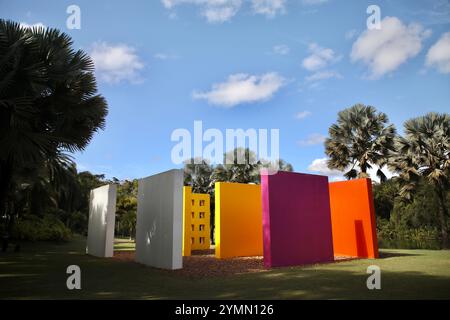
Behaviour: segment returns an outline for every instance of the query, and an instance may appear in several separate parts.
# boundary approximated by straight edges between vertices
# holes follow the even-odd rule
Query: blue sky
[[[79,169],[121,178],[138,178],[172,168],[171,149],[176,144],[169,139],[172,131],[178,128],[193,130],[194,120],[202,120],[204,128],[255,128],[280,129],[280,157],[293,164],[296,171],[338,175],[324,167],[323,140],[338,111],[358,103],[371,105],[386,113],[400,131],[403,121],[430,111],[450,112],[450,4],[448,0],[421,1],[399,0],[369,2],[358,0],[245,0],[59,1],[12,1],[0,0],[0,17],[31,25],[40,23],[47,27],[58,28],[72,36],[75,47],[87,51],[95,60],[99,91],[108,100],[109,108],[106,129],[98,133],[84,152],[74,155]],[[381,8],[381,29],[369,31],[366,26],[367,8],[372,3]],[[81,13],[81,30],[71,30],[66,27],[67,7],[73,4],[79,6]]]

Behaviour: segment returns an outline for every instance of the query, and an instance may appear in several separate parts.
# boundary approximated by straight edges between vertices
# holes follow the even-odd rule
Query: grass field
[[[303,267],[279,268],[264,272],[242,274],[225,277],[190,279],[174,275],[169,272],[146,267],[133,262],[97,258],[85,255],[85,239],[77,238],[71,242],[62,244],[46,243],[23,244],[21,253],[0,253],[0,299],[164,299],[170,298],[191,299],[390,299],[394,298],[401,299],[450,299],[450,251],[412,250],[382,250],[382,258],[377,260],[356,260]],[[73,264],[80,265],[82,272],[82,289],[70,291],[66,287],[66,267]],[[381,267],[381,290],[368,290],[366,286],[366,268],[373,264]],[[118,250],[129,250],[133,247],[124,240],[117,244]]]

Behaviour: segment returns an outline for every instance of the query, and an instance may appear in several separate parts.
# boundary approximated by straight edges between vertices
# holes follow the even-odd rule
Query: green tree
[[[0,216],[9,216],[12,223],[15,211],[12,200],[25,184],[29,184],[30,177],[41,177],[31,182],[34,189],[33,193],[37,196],[43,191],[45,183],[53,181],[51,176],[46,176],[40,173],[47,171],[48,164],[61,164],[65,152],[83,151],[97,130],[103,128],[107,111],[107,105],[105,99],[97,93],[96,81],[93,73],[94,67],[92,60],[81,50],[72,50],[72,40],[68,35],[55,29],[33,28],[23,28],[17,23],[0,19]]]
[[[388,124],[388,118],[386,114],[381,112],[377,112],[374,107],[357,104],[338,113],[337,123],[333,124],[329,129],[329,136],[325,141],[325,153],[329,157],[328,166],[331,169],[337,169],[345,172],[344,176],[348,179],[368,177],[367,170],[372,168],[374,165],[378,165],[377,175],[381,181],[385,181],[386,177],[381,168],[387,163],[389,151],[393,150],[394,139],[396,135],[395,127],[391,124]]]
[[[413,194],[417,189],[421,177],[425,178],[425,181],[433,187],[439,205],[438,214],[441,234],[444,247],[448,247],[448,227],[447,223],[448,211],[446,204],[448,191],[450,187],[450,115],[445,113],[441,114],[437,113],[429,113],[423,116],[408,120],[404,124],[404,136],[396,138],[396,151],[391,154],[390,167],[394,170],[399,173],[399,179],[403,185],[400,191],[400,195],[407,199],[412,199]]]
[[[129,236],[130,240],[135,236],[136,221],[137,213],[137,203],[138,181],[137,179],[131,181],[127,180],[121,182],[117,180],[116,182],[119,183],[117,195],[116,211],[116,215],[117,219],[116,228],[117,234],[120,234]]]
[[[390,179],[381,183],[377,183],[373,185],[373,193],[375,212],[377,216],[383,219],[389,220],[397,198],[399,191],[399,187],[396,179]]]

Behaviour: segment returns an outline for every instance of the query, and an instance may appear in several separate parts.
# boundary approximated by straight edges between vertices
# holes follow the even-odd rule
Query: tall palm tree
[[[327,166],[331,169],[337,169],[343,171],[347,170],[344,176],[348,179],[368,177],[367,170],[372,168],[373,164],[378,166],[377,175],[381,181],[385,181],[386,177],[384,173],[381,169],[387,162],[389,151],[393,149],[394,139],[396,135],[396,131],[394,125],[388,123],[388,118],[385,113],[379,112],[373,107],[357,104],[338,113],[337,123],[333,124],[329,129],[329,136],[325,141],[325,152],[329,158]]]
[[[191,186],[194,193],[211,193],[211,189],[215,186],[211,182],[211,175],[213,171],[213,166],[210,165],[209,162],[203,159],[200,161],[194,161],[194,159],[189,159],[191,160],[186,161],[184,167],[184,177],[185,185]],[[199,162],[201,163],[194,163]]]
[[[447,226],[448,212],[446,204],[448,194],[450,187],[450,115],[446,113],[441,114],[437,113],[429,113],[424,116],[408,120],[404,124],[404,136],[396,138],[396,151],[392,153],[389,165],[392,169],[399,173],[399,179],[402,184],[400,195],[407,199],[411,199],[414,192],[421,177],[424,177],[429,184],[432,185],[439,200],[439,210],[438,214],[441,231],[442,240],[444,247],[448,247],[448,231]]]
[[[76,51],[72,49],[72,41],[69,36],[55,29],[33,28],[23,28],[16,22],[0,20],[0,217],[6,213],[6,203],[9,193],[14,193],[14,179],[21,171],[41,168],[47,159],[55,159],[65,152],[72,152],[84,149],[96,131],[104,127],[107,110],[107,104],[104,98],[98,94],[94,74],[94,66],[92,60],[81,50]]]

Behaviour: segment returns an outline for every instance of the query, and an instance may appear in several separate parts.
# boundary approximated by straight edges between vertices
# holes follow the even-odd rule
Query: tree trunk
[[[448,215],[445,200],[446,193],[443,189],[436,187],[436,191],[439,201],[439,209],[438,216],[441,229],[441,233],[442,241],[443,248],[449,248],[448,236],[447,221],[447,217]]]

